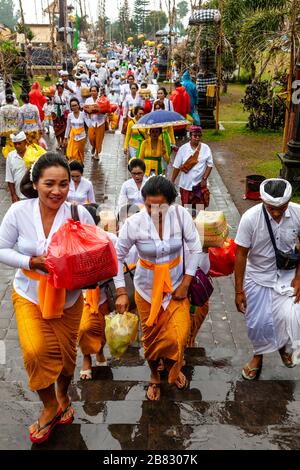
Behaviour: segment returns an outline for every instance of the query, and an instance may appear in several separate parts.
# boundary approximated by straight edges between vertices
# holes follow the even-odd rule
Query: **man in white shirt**
[[[66,71],[60,71],[60,75],[64,85],[65,91],[68,95],[68,100],[69,100],[74,96],[76,95],[76,86],[74,82],[70,80],[69,79],[69,73]]]
[[[11,138],[15,148],[16,149],[9,153],[6,162],[6,176],[5,180],[8,184],[8,187],[11,195],[12,203],[14,203],[22,199],[26,199],[26,197],[21,193],[20,188],[20,184],[22,179],[26,172],[26,167],[23,159],[27,148],[27,142],[25,133],[23,131],[16,135],[11,134]]]
[[[199,126],[190,126],[190,133],[191,141],[181,147],[176,155],[173,167],[174,168],[171,180],[174,184],[180,172],[179,186],[180,190],[182,203],[183,206],[190,205],[194,208],[204,205],[205,209],[209,204],[209,192],[207,188],[207,179],[211,172],[213,167],[213,159],[210,147],[209,146],[201,142],[202,132],[202,128]]]
[[[262,203],[250,209],[242,216],[236,238],[237,250],[235,273],[235,300],[238,311],[245,315],[249,338],[252,343],[254,351],[254,357],[243,367],[242,376],[247,380],[254,380],[258,377],[262,367],[263,354],[279,351],[284,364],[289,368],[294,367],[299,360],[300,342],[300,273],[299,262],[295,261],[294,266],[283,267],[276,255],[270,233],[273,233],[276,250],[280,250],[285,253],[295,253],[300,233],[300,205],[290,202],[292,191],[290,183],[285,180],[277,178],[263,181],[260,188]]]

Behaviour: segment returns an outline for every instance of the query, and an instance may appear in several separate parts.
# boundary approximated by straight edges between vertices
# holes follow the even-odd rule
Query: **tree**
[[[14,15],[14,10],[15,4],[14,6],[14,1],[8,0],[0,0],[0,19],[1,23],[2,23],[8,27],[13,30],[14,29],[16,25],[19,17]]]
[[[163,29],[168,23],[168,18],[164,11],[150,11],[146,18],[144,32],[145,34],[154,36],[156,31]]]
[[[177,8],[177,15],[181,20],[185,18],[187,15],[189,11],[188,3],[184,0],[182,0],[178,3]]]
[[[145,29],[146,19],[149,13],[149,0],[135,0],[134,5],[134,10],[133,17],[132,19],[135,27],[135,31],[134,32],[138,34],[146,32],[145,31]]]

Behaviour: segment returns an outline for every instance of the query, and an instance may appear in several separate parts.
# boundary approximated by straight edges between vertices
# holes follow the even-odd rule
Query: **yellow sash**
[[[163,298],[165,293],[173,293],[173,288],[170,274],[170,270],[174,268],[179,265],[181,259],[179,255],[178,257],[168,263],[162,264],[158,264],[152,263],[148,261],[140,259],[140,265],[146,269],[153,270],[154,272],[152,295],[152,300],[150,314],[146,324],[149,328],[157,323],[157,318],[162,304]]]
[[[38,281],[38,304],[42,313],[43,319],[48,320],[57,319],[63,316],[64,307],[66,300],[66,289],[57,289],[51,286],[46,275],[42,275],[34,271],[22,270],[22,271],[29,279]]]

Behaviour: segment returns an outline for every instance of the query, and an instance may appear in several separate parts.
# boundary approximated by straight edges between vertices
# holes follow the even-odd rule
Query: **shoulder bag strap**
[[[272,229],[269,217],[266,209],[264,205],[263,206],[263,211],[269,233],[275,252],[275,254],[278,250],[275,240],[274,234]]]
[[[72,203],[71,206],[71,215],[72,219],[76,222],[79,222],[80,220],[79,215],[78,208],[77,204]]]
[[[183,253],[183,275],[185,275],[185,257],[184,240],[184,231],[183,222],[182,222],[180,217],[178,205],[175,206],[176,213],[180,228],[181,228],[182,237]]]

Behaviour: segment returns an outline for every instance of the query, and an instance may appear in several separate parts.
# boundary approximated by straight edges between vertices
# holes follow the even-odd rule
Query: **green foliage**
[[[177,15],[181,20],[185,18],[187,15],[189,11],[189,7],[187,1],[183,0],[181,0],[177,5]]]
[[[146,18],[145,23],[144,33],[147,34],[154,36],[156,31],[157,31],[164,28],[168,23],[168,18],[166,14],[162,11],[150,11]]]
[[[283,127],[285,115],[285,104],[274,92],[274,86],[269,81],[266,80],[262,81],[255,81],[246,88],[246,92],[244,97],[241,101],[243,104],[245,110],[250,112],[248,120],[248,126],[251,130],[266,129],[277,130]]]
[[[17,24],[18,18],[18,14],[16,17],[14,14],[14,10],[15,4],[14,6],[14,1],[10,0],[0,0],[0,22],[8,27],[13,30]]]
[[[146,19],[148,15],[149,11],[148,6],[149,8],[149,0],[135,0],[134,5],[134,11],[132,19],[134,24],[134,28],[133,32],[137,34],[144,33],[145,29]]]

